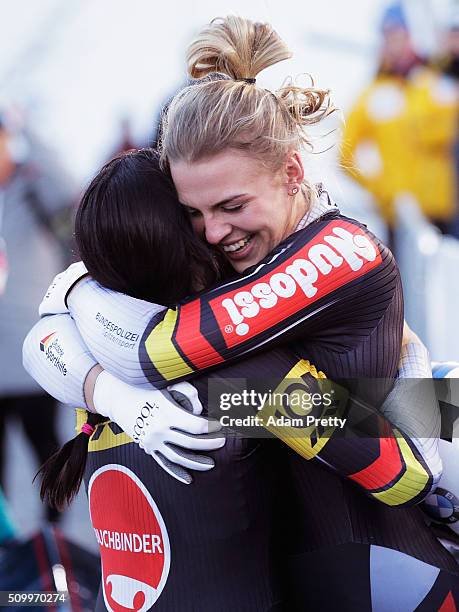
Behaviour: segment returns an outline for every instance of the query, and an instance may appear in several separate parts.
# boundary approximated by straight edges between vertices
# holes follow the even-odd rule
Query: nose
[[[224,238],[230,234],[232,229],[230,224],[219,219],[215,216],[210,216],[204,219],[204,229],[205,237],[208,243],[216,245],[220,243]]]

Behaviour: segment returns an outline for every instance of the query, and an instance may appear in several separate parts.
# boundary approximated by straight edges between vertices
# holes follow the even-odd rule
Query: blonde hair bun
[[[272,92],[252,82],[262,70],[291,57],[290,51],[271,25],[253,22],[239,17],[230,16],[216,19],[206,26],[189,47],[187,55],[189,73],[196,81],[176,95],[162,119],[161,162],[183,159],[190,162],[216,154],[226,149],[238,150],[258,159],[275,170],[281,166],[287,152],[312,146],[307,131],[308,127],[333,112],[334,108],[330,102],[328,90],[316,89],[313,83],[307,87],[301,87],[288,80],[278,91]]]
[[[261,71],[279,62],[290,58],[291,54],[287,46],[274,30],[270,24],[253,22],[237,16],[228,16],[224,18],[216,18],[204,29],[200,33],[190,46],[187,53],[188,73],[194,78],[199,79],[211,73],[217,72],[225,74],[235,80],[251,78],[255,78]]]

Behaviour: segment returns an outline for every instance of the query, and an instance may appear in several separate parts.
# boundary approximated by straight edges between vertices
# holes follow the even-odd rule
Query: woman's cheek
[[[251,211],[238,215],[238,219],[233,219],[233,227],[239,228],[241,230],[248,233],[256,233],[260,231],[260,227],[261,221],[258,215]]]

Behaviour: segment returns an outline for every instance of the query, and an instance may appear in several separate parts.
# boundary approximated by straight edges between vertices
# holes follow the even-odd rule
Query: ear
[[[287,154],[285,162],[284,169],[285,182],[287,183],[287,187],[300,186],[304,179],[304,169],[302,161],[300,155],[298,151],[291,151]]]

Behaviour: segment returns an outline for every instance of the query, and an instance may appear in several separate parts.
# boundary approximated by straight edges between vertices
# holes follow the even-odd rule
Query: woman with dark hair
[[[378,404],[391,388],[398,364],[403,317],[400,280],[392,255],[362,224],[341,216],[322,188],[316,191],[304,181],[303,168],[296,146],[305,143],[304,126],[327,113],[321,110],[328,92],[287,86],[277,96],[254,85],[258,71],[289,56],[287,50],[269,26],[229,17],[210,26],[190,49],[192,76],[204,76],[217,70],[226,74],[221,78],[205,78],[178,95],[169,108],[163,134],[166,157],[182,202],[186,204],[196,230],[221,249],[239,275],[169,309],[108,292],[91,280],[82,280],[68,296],[69,306],[86,341],[103,366],[133,383],[153,383],[162,389],[172,380],[187,378],[296,335],[299,354],[320,360],[335,377],[379,376],[387,378],[383,388],[376,388]],[[342,609],[368,608],[369,597],[379,599],[386,576],[375,570],[371,560],[382,558],[379,548],[391,555],[386,567],[409,558],[409,575],[420,564],[453,571],[455,564],[426,529],[417,510],[390,508],[418,502],[430,489],[437,476],[434,446],[395,435],[336,440],[335,432],[316,445],[317,432],[305,433],[303,444],[295,444],[291,437],[285,440],[312,461],[308,466],[293,453],[286,453],[282,473],[292,478],[295,496],[287,487],[280,502],[300,517],[277,554],[287,554],[289,570],[275,573],[291,582],[289,605],[294,609],[322,599],[322,609],[334,609],[338,598]],[[275,351],[226,367],[246,378],[251,371],[275,373],[280,378],[297,375],[309,386],[321,375],[307,362],[288,361],[288,354]],[[99,413],[134,396],[105,371],[95,380],[94,403]],[[235,579],[229,608],[267,610],[277,599],[263,597],[245,608],[243,583]],[[377,505],[333,474],[316,466],[320,460],[357,483],[370,495],[388,505]],[[255,490],[238,483],[239,496],[231,493],[229,502],[219,488],[219,500],[227,509]],[[102,549],[125,545],[108,529],[98,531]],[[154,411],[150,405],[143,418],[141,403],[137,400],[140,422],[155,430]],[[373,411],[370,428],[373,434],[392,427]],[[105,472],[101,466],[92,475],[88,487],[92,509],[94,484]],[[344,573],[347,578],[332,582],[335,592],[331,594],[322,577]],[[157,604],[171,610],[172,582]],[[199,609],[225,609],[226,604],[209,598]],[[116,257],[120,257],[123,228],[118,225],[118,234],[109,234],[117,244]],[[251,556],[243,546],[235,557],[239,565]],[[103,450],[114,441],[95,432]],[[58,290],[50,292],[45,304],[48,314]],[[217,474],[217,468],[206,475],[197,475],[195,485]],[[234,467],[228,471],[229,482],[241,475]],[[417,585],[416,596],[426,588],[427,580]],[[228,41],[235,46],[235,53],[227,55]],[[143,447],[152,452],[147,433]],[[306,573],[314,576],[314,584],[303,579]],[[246,454],[256,462],[258,450]],[[231,582],[230,578],[222,583],[222,594]],[[129,342],[125,334],[143,337]],[[256,567],[271,565],[256,559]],[[105,552],[104,570],[111,556]],[[323,499],[329,500],[324,517]],[[113,503],[104,515],[111,517]],[[217,456],[230,451],[228,444]]]
[[[280,602],[279,580],[274,578],[274,555],[271,551],[275,534],[274,515],[276,490],[279,486],[276,453],[270,441],[229,438],[219,455],[217,467],[203,480],[196,474],[192,487],[185,487],[162,470],[114,423],[95,413],[86,414],[80,410],[78,416],[80,433],[43,467],[44,476],[42,494],[59,507],[71,500],[81,484],[89,449],[85,478],[89,496],[92,523],[101,548],[103,580],[98,609],[103,609],[103,600],[108,609],[149,609],[152,605],[163,610],[241,610],[276,609]],[[93,180],[84,194],[76,216],[75,233],[79,251],[92,277],[108,288],[166,305],[218,280],[225,266],[194,234],[188,219],[179,206],[171,180],[160,171],[158,154],[147,149],[121,155],[107,163]],[[257,359],[257,372],[269,373],[268,366],[288,371],[298,358],[280,355]],[[194,380],[206,412],[208,376]],[[231,368],[230,376],[248,376],[251,366],[251,360]],[[59,335],[58,339],[65,355],[67,340]],[[180,440],[174,448],[187,457]],[[125,331],[115,338],[131,340]],[[208,457],[207,469],[215,464]],[[166,581],[168,587],[158,600]],[[213,447],[221,447],[218,437]]]
[[[187,218],[176,204],[176,193],[172,181],[159,169],[159,157],[153,150],[145,149],[117,156],[102,168],[83,195],[75,220],[75,236],[80,255],[90,275],[102,285],[115,291],[126,292],[140,299],[166,304],[173,304],[199,289],[217,282],[221,276],[221,266],[229,266],[216,250],[213,254],[206,245],[196,237]],[[167,250],[164,245],[174,246]]]

